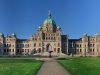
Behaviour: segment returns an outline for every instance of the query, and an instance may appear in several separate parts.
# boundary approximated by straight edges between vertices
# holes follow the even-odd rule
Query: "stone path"
[[[72,75],[68,73],[56,60],[46,60],[43,64],[42,66],[36,75]]]

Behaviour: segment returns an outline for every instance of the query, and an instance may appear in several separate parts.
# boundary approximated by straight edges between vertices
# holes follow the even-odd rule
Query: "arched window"
[[[49,39],[50,41],[50,36]]]
[[[54,39],[55,41],[55,36]]]
[[[36,47],[36,43],[34,43],[34,47]]]

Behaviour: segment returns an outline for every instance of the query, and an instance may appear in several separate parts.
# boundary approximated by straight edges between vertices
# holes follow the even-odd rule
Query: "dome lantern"
[[[84,31],[83,36],[87,36],[86,31],[85,33]]]
[[[0,36],[4,36],[5,35],[1,32],[0,31]]]
[[[99,35],[97,31],[95,35],[96,36],[98,36]]]
[[[16,36],[15,31],[14,33],[13,31],[12,36]]]
[[[51,24],[56,25],[55,21],[51,19],[51,15],[49,10],[48,17],[44,22],[43,24],[46,25],[47,24]]]
[[[41,24],[38,28],[39,29],[43,28],[42,27]]]
[[[57,26],[57,29],[61,29],[61,27],[59,26]]]

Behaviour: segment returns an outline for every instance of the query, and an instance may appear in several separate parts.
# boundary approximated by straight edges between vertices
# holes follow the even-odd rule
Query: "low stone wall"
[[[54,60],[54,58],[33,58],[36,60]]]

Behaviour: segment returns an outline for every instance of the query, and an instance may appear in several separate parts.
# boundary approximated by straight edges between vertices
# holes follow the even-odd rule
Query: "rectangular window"
[[[60,43],[58,43],[58,46],[60,46]]]
[[[12,49],[12,52],[14,52],[14,49]]]
[[[54,48],[54,52],[56,52],[56,48]]]
[[[4,49],[4,52],[6,52],[6,49]]]
[[[36,43],[34,43],[34,47],[36,47]]]

